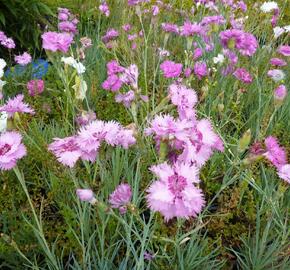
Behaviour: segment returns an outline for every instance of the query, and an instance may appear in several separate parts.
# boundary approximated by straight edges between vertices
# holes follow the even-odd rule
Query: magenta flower
[[[205,203],[204,197],[201,190],[194,186],[194,183],[199,183],[198,173],[199,173],[197,168],[191,165],[185,164],[174,164],[171,166],[165,163],[164,163],[151,167],[151,171],[156,175],[159,180],[152,183],[147,191],[148,195],[146,196],[148,205],[151,210],[160,212],[164,217],[166,221],[167,221],[175,217],[187,218],[192,217],[196,217],[198,213],[200,213]]]
[[[274,97],[276,100],[283,101],[287,95],[287,89],[285,85],[281,85],[277,87],[274,92]]]
[[[244,32],[244,31],[236,29],[229,29],[231,30],[226,30],[221,32],[219,36],[220,36],[221,43],[225,49],[226,48],[232,49],[236,48],[242,55],[249,56],[253,55],[256,51],[258,46],[258,43],[256,39],[252,34]]]
[[[184,25],[181,28],[181,33],[179,33],[183,36],[192,36],[196,34],[201,34],[203,32],[203,28],[198,24],[193,24],[188,21],[186,21],[185,23],[184,21]]]
[[[271,58],[270,61],[271,65],[278,66],[286,66],[287,64],[287,62],[282,59],[278,58]]]
[[[55,52],[59,50],[60,51],[66,53],[68,50],[73,41],[73,37],[68,33],[67,33],[47,32],[41,35],[42,38],[43,46],[44,49],[49,50]]]
[[[30,80],[27,84],[27,88],[30,96],[33,96],[41,94],[44,90],[44,82],[45,81],[36,79],[34,80]]]
[[[203,77],[207,75],[207,66],[205,62],[196,62],[194,65],[194,72],[196,76],[197,76],[199,80]]]
[[[248,84],[252,83],[252,79],[253,80],[251,75],[246,69],[242,68],[237,68],[235,72],[233,74],[237,79],[247,84]]]
[[[283,165],[279,168],[278,173],[279,177],[284,180],[289,184],[290,184],[290,164],[285,164],[287,165]]]
[[[163,72],[165,78],[174,78],[179,77],[182,71],[183,65],[179,63],[176,63],[172,61],[166,60],[160,66],[160,68]]]
[[[279,168],[287,163],[287,158],[285,150],[279,145],[277,138],[273,137],[274,136],[270,136],[265,139],[266,151],[267,151],[264,155],[275,167],[279,169]]]
[[[210,24],[214,24],[219,25],[225,24],[226,20],[225,19],[222,15],[216,15],[214,16],[208,16],[204,17],[200,23],[201,26],[205,26]]]
[[[118,208],[121,214],[125,214],[127,210],[127,206],[131,200],[132,194],[131,188],[129,184],[122,183],[116,188],[114,192],[110,194],[109,203],[110,203],[112,208]]]
[[[32,59],[31,55],[26,52],[25,52],[21,55],[15,56],[14,58],[16,63],[22,66],[24,66],[30,63]]]
[[[126,32],[130,31],[132,27],[130,24],[126,24],[122,26],[122,29]]]
[[[119,90],[120,90],[123,85],[123,81],[116,75],[115,74],[108,76],[108,77],[102,84],[102,88],[106,90],[111,90],[109,91],[115,92]]]
[[[16,166],[17,161],[26,155],[26,148],[22,142],[22,135],[17,132],[5,132],[0,135],[0,169],[3,170],[9,170]]]
[[[26,113],[33,114],[35,113],[33,109],[29,107],[29,105],[23,102],[24,96],[25,95],[19,94],[13,98],[9,98],[5,105],[1,106],[0,107],[0,112],[6,111],[8,115],[9,119],[13,117],[15,113]]]
[[[277,51],[279,53],[285,56],[290,56],[290,46],[288,45],[283,45],[279,47]]]
[[[77,189],[76,192],[76,194],[81,201],[88,202],[92,204],[95,204],[97,201],[92,190],[90,189]]]
[[[119,65],[117,61],[115,60],[111,60],[113,61],[108,62],[106,66],[107,68],[107,74],[108,76],[113,75],[115,74],[124,72],[125,68]]]
[[[201,48],[196,48],[193,53],[193,60],[197,60],[199,58],[203,55],[203,52]]]

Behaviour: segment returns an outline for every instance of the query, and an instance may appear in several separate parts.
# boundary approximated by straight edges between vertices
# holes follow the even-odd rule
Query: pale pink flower
[[[25,51],[22,55],[18,55],[14,57],[16,63],[22,66],[24,66],[28,64],[32,61],[32,59],[31,55],[26,52]]]
[[[29,105],[23,102],[24,96],[25,95],[19,94],[13,98],[9,98],[5,105],[1,106],[0,107],[0,112],[6,111],[8,115],[9,119],[13,117],[15,113],[24,113],[35,114],[35,112],[31,107],[30,109]]]
[[[118,103],[122,103],[125,107],[129,108],[130,107],[132,102],[135,98],[135,92],[132,90],[130,90],[124,94],[120,93],[115,96],[115,101]]]
[[[287,89],[285,85],[281,85],[277,87],[274,92],[274,97],[276,100],[283,101],[287,95]]]
[[[30,80],[27,84],[27,88],[30,96],[33,96],[41,94],[44,90],[44,82],[45,81],[36,79],[34,80]]]
[[[151,171],[157,176],[159,180],[152,183],[146,192],[148,193],[146,197],[148,205],[151,210],[160,212],[164,217],[167,222],[170,218],[179,217],[183,218],[196,217],[199,212],[200,213],[205,203],[204,197],[201,190],[194,186],[194,183],[199,183],[198,173],[198,169],[194,166],[186,164],[174,164],[171,166],[165,163],[151,167]]]
[[[285,150],[279,144],[277,138],[273,137],[274,136],[270,136],[265,139],[266,151],[267,151],[264,155],[275,167],[279,169],[279,168],[287,163],[287,158]]]
[[[0,135],[0,169],[3,170],[9,170],[16,166],[17,161],[26,155],[26,148],[22,142],[22,135],[17,132],[5,132]]]
[[[252,83],[252,79],[253,80],[251,75],[246,69],[242,68],[237,68],[235,72],[233,74],[237,79],[247,84],[248,84]]]
[[[283,165],[279,168],[278,173],[279,177],[284,180],[289,184],[290,184],[290,164],[286,164],[284,165]]]
[[[105,15],[107,17],[109,17],[110,13],[109,7],[107,3],[106,2],[105,0],[104,2],[103,2],[99,5],[99,9],[101,13]]]
[[[283,45],[279,47],[277,51],[279,53],[285,56],[290,56],[290,46],[288,45]]]
[[[76,192],[76,194],[81,201],[88,202],[92,204],[95,204],[97,200],[96,199],[92,190],[90,189],[77,189]]]
[[[43,34],[42,34],[43,48],[54,52],[59,51],[66,53],[68,50],[73,41],[73,37],[68,33],[67,33],[47,32]]]

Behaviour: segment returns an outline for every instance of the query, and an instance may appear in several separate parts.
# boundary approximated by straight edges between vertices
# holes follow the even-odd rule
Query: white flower
[[[6,62],[4,59],[0,58],[0,70],[2,70],[6,67],[7,63]]]
[[[61,57],[61,61],[68,65],[72,66],[76,61],[73,57]]]
[[[213,57],[213,61],[215,64],[219,63],[223,63],[225,58],[223,54],[218,54],[217,57]]]
[[[71,66],[76,69],[77,73],[80,74],[84,73],[86,70],[85,66],[81,63],[77,61],[72,57],[63,57],[62,56],[61,61],[70,66]]]
[[[272,1],[273,2],[264,2],[262,6],[260,8],[262,12],[267,13],[271,12],[273,10],[278,9],[278,4],[276,2]]]
[[[286,26],[284,26],[284,28],[287,33],[290,32],[290,25]]]
[[[269,70],[268,72],[268,76],[272,78],[275,82],[278,82],[284,79],[285,78],[285,74],[282,70],[278,69],[272,69],[274,70]]]
[[[71,66],[75,68],[78,74],[81,74],[85,72],[86,70],[85,66],[81,63],[80,62],[76,62]]]
[[[6,83],[6,81],[2,81],[0,78],[0,91],[2,91],[3,87]]]
[[[1,112],[0,115],[0,132],[5,132],[7,128],[7,122],[8,116],[7,112]]]
[[[276,39],[286,31],[282,28],[277,26],[278,27],[273,28],[274,34],[274,38]]]

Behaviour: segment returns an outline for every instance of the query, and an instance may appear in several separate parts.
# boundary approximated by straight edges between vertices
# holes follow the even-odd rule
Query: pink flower
[[[274,98],[277,100],[283,101],[287,95],[287,89],[285,85],[281,85],[277,87],[274,92]]]
[[[24,66],[30,63],[32,59],[31,55],[26,52],[25,52],[21,55],[15,56],[14,58],[16,63],[20,65]]]
[[[192,89],[189,89],[182,85],[173,84],[169,86],[169,92],[171,100],[172,103],[177,106],[180,120],[181,119],[195,119],[195,113],[194,106],[196,105],[197,101],[197,96],[196,92]]]
[[[5,105],[1,106],[0,108],[0,112],[6,111],[8,113],[8,117],[10,118],[13,117],[16,112],[19,113],[26,113],[33,114],[35,113],[33,109],[29,107],[29,105],[23,102],[24,96],[25,95],[19,94],[13,98],[9,98]]]
[[[123,84],[123,82],[116,74],[108,76],[108,77],[102,84],[103,89],[108,90],[112,90],[110,91],[115,92],[119,90],[120,90]]]
[[[288,45],[283,45],[279,47],[277,51],[279,51],[277,52],[285,56],[290,56],[290,46]]]
[[[105,1],[103,2],[99,5],[99,9],[101,12],[102,13],[107,17],[109,17],[110,13],[109,7],[107,3]]]
[[[185,22],[184,23],[184,24],[181,29],[181,33],[179,33],[183,36],[192,36],[196,34],[201,34],[203,30],[203,29],[200,25],[195,23],[196,24],[193,24],[188,21],[187,21]]]
[[[77,143],[77,140],[75,136],[70,136],[72,137],[67,137],[62,139],[58,138],[54,138],[54,142],[50,144],[49,143],[48,149],[56,156],[58,161],[64,165],[65,165],[72,168],[76,163],[81,156],[82,158],[82,152],[80,148]]]
[[[194,65],[194,72],[196,76],[197,76],[199,80],[203,77],[207,75],[207,66],[205,62],[196,62]]]
[[[2,35],[0,42],[2,46],[3,46],[9,49],[14,49],[16,46],[14,40],[11,38],[6,37],[4,33],[2,32],[4,35],[4,36]]]
[[[76,194],[81,201],[88,202],[92,204],[95,204],[97,200],[96,199],[92,190],[90,189],[77,189],[76,192]]]
[[[218,25],[225,24],[226,20],[225,19],[222,15],[216,15],[214,16],[208,16],[203,18],[200,24],[201,26],[205,26],[210,24],[214,24]]]
[[[132,102],[135,98],[135,92],[133,90],[129,90],[127,93],[123,94],[121,93],[115,96],[115,99],[117,103],[123,103],[125,107],[129,108],[130,107]]]
[[[92,46],[92,40],[90,38],[86,37],[82,37],[81,39],[80,37],[80,41],[81,43],[83,48],[88,48]]]
[[[186,164],[174,164],[171,166],[165,163],[150,167],[151,171],[156,175],[159,180],[152,183],[147,192],[147,201],[148,205],[151,210],[160,212],[164,217],[167,222],[170,218],[179,217],[183,218],[196,217],[199,212],[200,213],[205,203],[204,197],[201,190],[194,186],[194,183],[199,183],[198,170],[196,167]]]
[[[242,68],[238,68],[233,74],[237,79],[247,84],[248,84],[252,83],[252,79],[253,80],[251,75],[246,69]]]
[[[193,60],[196,60],[202,56],[203,52],[201,48],[196,48],[193,53]]]
[[[81,126],[82,126],[86,125],[95,120],[96,120],[96,114],[92,111],[88,111],[90,112],[83,112],[79,115],[76,118],[76,123]]]
[[[68,21],[63,21],[59,23],[58,26],[59,31],[63,32],[70,33],[74,34],[77,33],[77,29],[76,25],[72,22]]]
[[[119,65],[117,61],[115,60],[111,60],[113,61],[108,62],[106,66],[107,68],[107,74],[108,76],[111,75],[124,72],[125,68]]]
[[[67,52],[70,46],[73,41],[73,37],[69,34],[67,33],[47,32],[43,34],[42,33],[43,48],[54,52],[58,51],[58,50],[65,53]]]
[[[102,40],[104,43],[108,43],[110,41],[115,39],[119,36],[119,32],[116,30],[112,28],[110,29],[108,29],[106,33],[102,38]]]
[[[271,65],[280,66],[286,66],[287,64],[287,62],[282,59],[278,58],[271,58],[270,61]]]
[[[34,96],[40,94],[44,91],[44,82],[45,81],[36,79],[34,80],[30,80],[27,84],[27,88],[30,96]]]
[[[284,180],[288,183],[290,184],[290,164],[284,164],[286,165],[282,165],[279,169],[278,174],[280,178]]]
[[[126,32],[130,31],[132,27],[130,24],[126,24],[122,26],[122,29]]]
[[[256,39],[252,34],[244,32],[244,31],[236,29],[229,29],[231,30],[226,30],[221,32],[219,36],[220,36],[221,43],[225,49],[226,48],[232,49],[236,48],[242,55],[249,56],[253,55],[256,51],[258,46],[257,40]]]
[[[131,188],[129,184],[127,184],[123,183],[119,185],[111,195],[110,193],[109,203],[110,203],[112,208],[118,208],[121,214],[125,214],[127,210],[127,206],[131,200],[132,194]]]
[[[270,136],[265,139],[265,142],[267,152],[263,154],[275,167],[279,169],[279,168],[287,163],[287,158],[285,150],[281,147],[279,145],[277,138],[273,137],[274,136]]]
[[[160,66],[160,68],[163,72],[165,78],[172,78],[179,77],[182,71],[183,65],[179,63],[176,63],[172,61],[166,60]]]
[[[24,145],[23,143],[22,145],[22,135],[17,132],[5,132],[0,135],[0,169],[3,170],[9,170],[16,166],[17,160],[20,159],[26,155],[26,149]]]
[[[174,33],[178,34],[179,32],[179,27],[177,25],[169,23],[162,23],[161,26],[163,30],[163,31],[168,32]]]

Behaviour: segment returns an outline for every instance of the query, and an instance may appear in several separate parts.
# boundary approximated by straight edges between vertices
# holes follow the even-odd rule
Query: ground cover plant
[[[1,269],[259,269],[289,269],[289,194],[290,172],[289,156],[290,112],[289,99],[290,49],[289,2],[261,2],[224,0],[216,1],[168,1],[128,0],[122,1],[65,1],[60,7],[57,1],[43,1],[40,6],[44,8],[46,26],[42,25],[31,34],[38,46],[32,47],[29,39],[22,43],[19,32],[14,36],[13,27],[0,30],[1,57],[0,62],[0,263]]]

